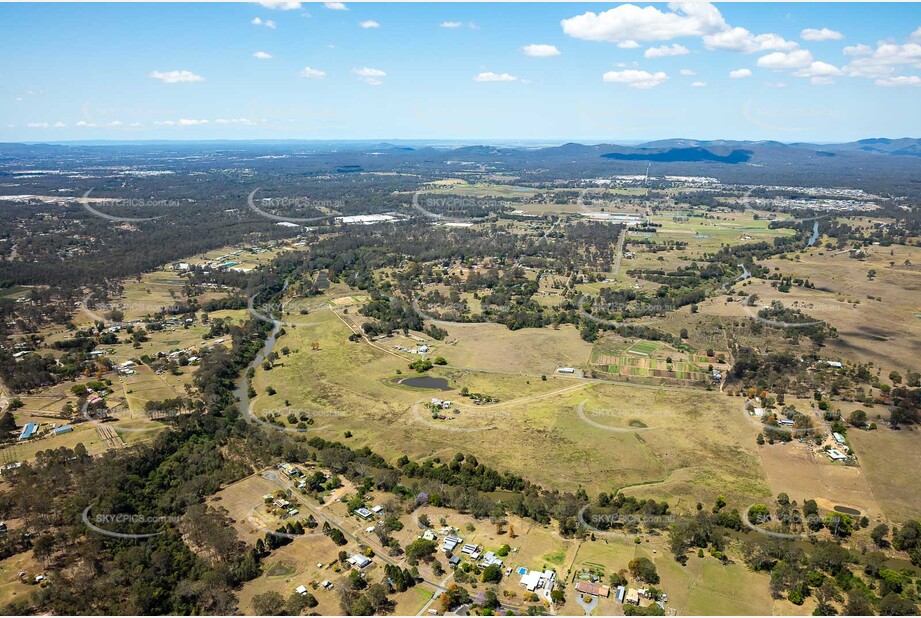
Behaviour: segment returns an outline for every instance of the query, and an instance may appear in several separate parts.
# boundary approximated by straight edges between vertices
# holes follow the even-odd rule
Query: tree
[[[407,558],[413,561],[416,561],[430,557],[436,552],[436,544],[432,541],[420,538],[411,543],[405,550]]]
[[[0,417],[0,432],[4,432],[8,433],[16,430],[17,426],[13,414],[6,410]]]
[[[562,590],[553,589],[550,594],[551,602],[555,605],[562,605],[565,601],[565,596]]]
[[[271,591],[253,596],[252,605],[254,614],[268,616],[284,615],[286,610],[285,601],[279,592]]]
[[[855,427],[864,427],[866,424],[868,416],[866,412],[862,408],[854,411],[849,415],[848,420],[849,424]]]
[[[629,571],[634,578],[640,581],[650,584],[658,584],[660,580],[654,563],[644,556],[631,561],[628,565]]]
[[[499,583],[502,579],[502,569],[497,565],[493,564],[485,568],[482,573],[481,580],[488,583]]]
[[[883,523],[881,523],[872,530],[870,534],[871,538],[876,545],[881,548],[886,548],[889,544],[887,537],[889,533],[889,529],[887,525]]]
[[[910,616],[918,614],[918,608],[913,602],[894,593],[890,593],[882,598],[880,605],[880,614],[888,616]]]

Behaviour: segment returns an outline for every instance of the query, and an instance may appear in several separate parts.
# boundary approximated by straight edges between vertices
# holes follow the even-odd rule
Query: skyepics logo
[[[264,208],[289,210],[311,210],[323,212],[333,210],[341,212],[345,204],[344,200],[316,200],[305,197],[282,197],[261,198],[260,203]],[[292,217],[275,214],[262,209],[255,202],[255,195],[261,188],[256,188],[247,196],[247,203],[250,210],[265,218],[279,223],[296,225],[334,220],[339,214],[326,214],[309,217]]]
[[[162,528],[169,524],[178,525],[182,518],[171,516],[153,516],[129,513],[98,513],[91,515],[92,505],[84,509],[81,516],[83,523],[92,531],[105,536],[120,539],[143,540],[158,536],[166,532]]]
[[[146,315],[158,313],[164,309],[164,305],[131,301],[122,301],[114,302],[93,300],[89,294],[80,303],[80,310],[97,323],[102,323],[105,327],[121,329],[136,326],[136,324],[124,321],[125,314],[129,312]]]
[[[347,412],[339,410],[331,410],[327,409],[313,410],[302,408],[284,407],[261,410],[258,415],[252,411],[252,403],[244,409],[244,415],[249,422],[258,424],[275,431],[301,434],[311,431],[322,430],[328,428],[331,421],[348,418]]]
[[[583,319],[599,324],[615,328],[621,327],[654,325],[661,324],[661,320],[669,311],[673,311],[678,308],[667,303],[648,303],[641,300],[628,303],[611,302],[601,298],[594,299],[584,294],[579,298],[577,311]],[[617,316],[615,317],[600,317],[602,316]],[[641,319],[633,319],[637,316]]]
[[[107,208],[114,207],[138,209],[152,209],[177,206],[178,202],[170,200],[148,200],[136,198],[114,198],[112,199],[96,199],[95,202],[105,204]],[[153,221],[165,217],[165,214],[149,217],[123,217],[102,212],[90,205],[90,195],[94,189],[90,188],[82,197],[80,203],[86,211],[98,217],[118,223],[137,223]]]
[[[143,426],[137,427],[123,423],[116,428],[111,422],[116,419],[115,414],[124,413],[131,413],[128,404],[114,408],[109,408],[104,398],[94,393],[89,393],[81,409],[82,415],[86,421],[93,425],[97,426],[100,436],[105,442],[115,445],[124,445],[124,442],[119,434],[123,432],[132,433],[145,433],[157,431],[163,428],[162,424],[145,422]],[[161,410],[154,409],[145,411],[144,420],[149,421],[155,418],[163,419],[175,417],[179,414],[180,410]]]
[[[510,420],[511,416],[508,410],[498,409],[492,406],[482,406],[473,413],[468,405],[467,412],[462,411],[451,403],[438,400],[427,402],[420,400],[412,408],[412,417],[415,422],[442,431],[460,433],[473,433],[498,429],[501,424]],[[469,426],[470,422],[484,423],[477,426]]]
[[[609,425],[604,422],[611,419],[618,420],[624,420],[624,413],[619,410],[610,408],[594,409],[590,408],[586,409],[587,400],[583,400],[575,409],[576,416],[583,422],[595,428],[614,433],[634,433],[640,431],[645,431],[653,428],[644,424],[641,426],[618,427]]]
[[[412,198],[412,208],[429,219],[440,223],[467,226],[480,222],[493,213],[503,211],[510,206],[509,202],[502,201],[491,198],[453,196],[449,195],[437,196],[425,196],[423,191],[415,191]]]
[[[679,519],[675,516],[670,514],[623,513],[617,512],[610,512],[607,507],[603,508],[585,504],[578,512],[577,519],[583,526],[598,536],[617,538],[635,538],[639,535],[654,530],[665,530]]]

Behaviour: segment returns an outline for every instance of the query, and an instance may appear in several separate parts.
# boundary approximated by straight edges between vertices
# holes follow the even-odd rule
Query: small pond
[[[438,390],[444,391],[451,390],[448,380],[446,378],[426,376],[406,378],[399,381],[399,383],[411,387]]]

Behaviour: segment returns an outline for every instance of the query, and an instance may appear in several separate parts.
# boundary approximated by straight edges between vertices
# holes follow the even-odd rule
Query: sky
[[[631,142],[669,138],[842,142],[869,137],[921,137],[921,4],[809,3],[654,4],[580,3],[302,3],[286,1],[258,3],[74,4],[0,4],[0,40],[5,51],[0,62],[0,141],[278,139],[535,140],[549,142]]]

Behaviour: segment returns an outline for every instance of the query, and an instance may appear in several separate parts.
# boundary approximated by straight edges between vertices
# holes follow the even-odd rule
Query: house
[[[424,540],[432,541],[436,540],[437,536],[434,531],[430,529],[426,529],[423,533],[421,538],[426,539]]]
[[[578,592],[594,596],[607,598],[610,593],[610,588],[607,586],[586,581],[578,581],[575,588]]]
[[[626,590],[624,586],[617,586],[616,593],[615,597],[617,602],[623,603],[625,598]]]
[[[760,407],[757,407],[753,409],[753,413],[756,417],[761,418],[764,416],[764,409]]]
[[[782,419],[780,420],[779,421],[779,425],[785,427],[793,427],[795,422],[791,419]]]
[[[825,362],[829,367],[836,368],[842,368],[843,366],[842,362],[836,361],[825,361]]]
[[[846,441],[844,437],[839,433],[837,432],[832,433],[833,437],[833,438],[837,444],[842,445],[846,443]]]
[[[471,554],[475,552],[479,549],[479,546],[475,544],[471,544],[467,543],[469,544],[464,544],[462,548],[461,553],[466,554]]]
[[[384,510],[382,506],[378,505],[376,505],[371,508],[371,511],[375,514],[379,514]]]
[[[630,588],[627,592],[624,602],[639,606],[640,603],[638,590]]]
[[[460,557],[459,557],[455,555],[451,557],[448,561],[449,565],[453,568],[454,568],[458,567],[461,561]]]
[[[831,449],[827,452],[829,456],[833,461],[841,461],[847,459],[847,456],[841,452],[835,449]]]
[[[308,591],[308,590],[304,585],[300,585],[295,589],[295,593],[302,595],[306,595]]]
[[[374,515],[371,511],[365,507],[361,507],[352,512],[364,519],[369,519]]]
[[[320,585],[324,588],[324,589],[329,590],[333,588],[333,584],[328,580],[323,580]]]
[[[454,550],[463,540],[460,538],[453,535],[448,535],[450,536],[445,537],[442,548],[442,551],[446,552],[450,552]]]
[[[483,558],[479,564],[483,569],[489,566],[503,566],[503,561],[495,555],[495,553],[491,551],[487,551],[483,556]]]
[[[64,425],[53,430],[54,435],[61,435],[73,431],[73,427],[69,425]]]
[[[367,557],[360,554],[355,554],[349,557],[347,561],[358,569],[362,569],[366,567],[371,563],[371,559]]]
[[[38,428],[37,424],[30,422],[25,425],[18,439],[21,440],[26,440],[32,438]]]
[[[550,592],[553,590],[556,576],[555,572],[549,570],[544,571],[528,571],[522,574],[520,585],[525,588],[530,592],[535,592],[541,589],[545,597],[549,599]]]
[[[559,373],[566,374],[573,374],[575,373],[575,369],[570,367],[561,367],[557,369],[558,374]]]

